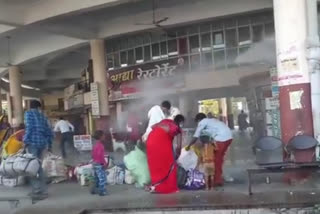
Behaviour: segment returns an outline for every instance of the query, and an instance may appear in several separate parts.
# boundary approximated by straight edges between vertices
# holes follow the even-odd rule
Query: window
[[[240,47],[239,50],[239,55],[243,54],[247,52],[249,50],[250,46],[243,46],[245,47]]]
[[[128,47],[128,41],[125,37],[125,39],[121,39],[120,42],[120,46],[121,50],[129,48]]]
[[[251,43],[250,29],[249,26],[247,27],[241,27],[238,29],[239,37],[238,36],[239,40],[239,44],[240,46],[242,45],[246,45]]]
[[[143,43],[146,44],[150,44],[151,42],[151,38],[150,34],[145,34],[141,37],[143,37]]]
[[[194,34],[198,34],[199,30],[199,29],[198,25],[195,25],[190,27],[189,26],[188,31],[189,35]]]
[[[231,18],[224,21],[224,23],[226,28],[231,28],[236,26],[237,22],[238,21],[234,18]]]
[[[211,51],[211,40],[210,33],[206,34],[202,34],[201,37],[201,48],[202,52]]]
[[[115,52],[120,50],[120,40],[119,39],[117,40],[110,41],[113,43],[114,49],[113,51]]]
[[[239,48],[239,56],[241,56],[241,55],[246,53],[250,48],[250,46],[243,46]],[[244,62],[242,63],[238,63],[241,64],[245,64],[248,62]]]
[[[132,48],[136,46],[136,44],[135,37],[131,36],[133,37],[129,37],[128,40],[128,48]]]
[[[168,30],[167,32],[167,36],[170,38],[175,38],[177,33],[175,32],[177,31],[172,30]]]
[[[114,69],[113,60],[113,55],[107,55],[107,66],[108,70],[113,70]]]
[[[235,61],[237,57],[237,48],[233,48],[235,49],[228,49],[227,52],[227,64],[229,68],[231,67],[235,67],[237,65]]]
[[[218,70],[225,69],[225,51],[223,50],[219,50],[221,51],[215,51],[214,54],[214,61],[215,69]]]
[[[223,22],[221,21],[217,21],[212,23],[212,27],[213,31],[222,31],[223,29]]]
[[[201,57],[201,65],[205,67],[213,65],[212,64],[212,52],[205,52],[207,53],[203,53]]]
[[[135,63],[134,54],[134,50],[132,49],[133,50],[129,50],[128,53],[128,65],[134,65]]]
[[[143,57],[143,51],[142,47],[139,47],[135,49],[136,62],[137,64],[142,63],[144,62]]]
[[[143,45],[143,36],[141,35],[139,35],[135,37],[135,42],[136,42],[135,46],[139,46]]]
[[[149,46],[144,46],[144,61],[150,61],[151,59],[151,55],[150,46],[148,45]]]
[[[152,44],[152,59],[155,60],[160,59],[160,50],[159,43],[154,43],[156,44]]]
[[[127,55],[127,51],[124,51],[120,52],[120,61],[121,67],[125,67],[128,66]]]
[[[155,33],[151,35],[151,42],[154,43],[159,42],[161,39],[161,35],[157,33]]]
[[[120,67],[120,63],[119,52],[115,53],[114,54],[114,67],[116,68]]]
[[[211,29],[211,25],[209,23],[204,23],[206,24],[202,24],[200,27],[200,32],[210,32]]]
[[[168,57],[167,42],[165,41],[160,43],[160,47],[161,51],[160,50],[161,54],[161,58],[167,58]]]
[[[183,36],[187,35],[187,31],[186,28],[181,28],[177,30],[177,35],[179,36]]]
[[[106,44],[105,47],[106,45],[106,52],[108,53],[112,53],[114,50],[113,44],[114,45],[113,41],[111,41],[111,42]]]
[[[195,70],[199,69],[200,63],[200,55],[198,54],[194,55],[192,55],[190,56],[191,66],[191,71],[197,71]]]
[[[171,39],[173,40],[169,40],[168,43],[168,55],[170,56],[174,56],[178,55],[177,40],[175,39]]]
[[[228,48],[232,47],[236,47],[238,46],[237,43],[236,33],[236,29],[227,29],[226,32],[226,47]]]
[[[199,51],[199,37],[200,36],[197,35],[189,37],[189,42],[190,52],[193,53],[198,53]]]
[[[213,48],[216,49],[224,48],[225,46],[224,40],[224,36],[223,31],[218,31],[220,32],[213,32]]]
[[[263,38],[263,26],[261,25],[254,25],[256,26],[252,26],[253,38],[253,42],[258,42],[262,40]]]
[[[179,38],[178,40],[179,44],[178,42],[179,46],[179,55],[183,55],[188,53],[188,51],[187,38]]]
[[[250,25],[248,24],[250,24],[250,20],[249,16],[245,16],[247,15],[240,17],[238,19],[238,26]]]

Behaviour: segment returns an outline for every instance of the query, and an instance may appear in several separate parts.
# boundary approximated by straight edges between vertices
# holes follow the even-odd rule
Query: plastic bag
[[[106,171],[106,177],[107,175],[106,183],[110,185],[115,185],[116,183],[116,177],[115,179],[116,173],[116,167],[113,167],[107,170]]]
[[[77,166],[74,170],[74,174],[76,175],[77,179],[80,184],[80,185],[85,186],[89,184],[90,178],[91,180],[93,176],[94,178],[94,171],[91,163],[86,165],[81,165]]]
[[[66,168],[64,164],[64,160],[60,157],[52,154],[53,153],[47,153],[42,163],[42,167],[48,178],[57,177],[66,177],[67,175]]]
[[[126,184],[130,184],[130,185],[135,183],[135,178],[134,177],[129,170],[126,170],[125,173],[125,182]]]
[[[197,170],[190,170],[188,171],[187,180],[185,185],[185,189],[190,190],[199,190],[205,188],[205,175]]]
[[[150,183],[150,175],[147,160],[146,154],[142,151],[136,146],[135,149],[128,154],[124,157],[124,162],[126,167],[131,173],[135,179],[136,181],[136,186],[140,188]]]
[[[181,152],[181,154],[177,161],[177,163],[187,171],[191,169],[195,169],[197,167],[198,161],[198,157],[194,151],[192,150],[186,151],[186,150],[184,147]]]
[[[120,184],[124,184],[125,176],[125,170],[123,168],[116,166],[110,169],[106,170],[107,178],[107,184],[111,185]]]

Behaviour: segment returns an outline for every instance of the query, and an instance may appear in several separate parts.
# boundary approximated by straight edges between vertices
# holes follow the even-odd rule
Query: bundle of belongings
[[[37,174],[39,170],[40,166],[40,160],[35,157],[31,154],[24,154],[20,152],[14,155],[10,156],[9,156],[5,159],[2,160],[0,167],[0,174],[6,176],[10,176],[14,177],[21,176],[21,175],[35,177]]]
[[[138,188],[142,188],[146,185],[149,185],[151,181],[150,176],[147,160],[146,154],[140,149],[136,146],[135,149],[128,154],[124,157],[124,162],[127,169],[133,177],[133,178],[136,183],[136,187]]]
[[[23,147],[23,142],[21,141],[21,137],[24,133],[24,130],[20,130],[11,135],[5,142],[3,134],[4,132],[8,133],[10,130],[2,129],[0,134],[0,138],[3,142],[1,155],[2,159],[0,167],[0,184],[9,187],[13,187],[17,186],[24,185],[26,180],[25,177],[28,176],[36,176],[40,167],[40,161],[32,155],[28,154],[24,154]]]
[[[62,157],[54,155],[51,153],[47,153],[44,158],[42,163],[42,167],[45,173],[47,178],[51,179],[51,182],[54,183],[59,183],[63,181],[67,180],[67,169],[64,163],[64,161]]]
[[[39,169],[41,165],[40,160],[30,154],[25,154],[24,155],[22,151],[10,156],[6,158],[2,159],[0,166],[1,183],[5,186],[14,187],[14,186],[23,185],[25,182],[25,178],[26,176],[30,177],[34,177],[37,176]]]
[[[2,185],[8,187],[12,187],[21,186],[25,184],[26,182],[26,178],[25,176],[11,177],[13,178],[7,177],[5,177],[0,175],[0,185]]]
[[[209,178],[213,180],[214,172],[214,152],[215,148],[214,144],[210,142],[206,139],[201,139],[202,142],[206,142],[208,143],[203,143],[199,145],[195,145],[188,151],[184,148],[182,149],[181,154],[177,161],[178,166],[184,170],[185,170],[187,174],[184,186],[181,182],[183,182],[180,177],[181,171],[180,173],[178,169],[178,174],[179,188],[183,188],[189,190],[196,190],[203,189],[209,185]]]
[[[109,157],[111,156],[106,156],[105,158],[108,165],[107,169],[105,170],[106,176],[106,183],[109,185],[133,184],[135,183],[135,181],[134,177],[129,170],[126,170],[125,166],[121,165],[115,165],[115,163],[112,158]],[[74,174],[78,182],[81,186],[87,186],[93,184],[95,181],[93,166],[91,162],[88,163],[79,165],[75,168],[73,173],[69,171],[69,174]],[[69,175],[69,177],[73,177],[71,176]]]

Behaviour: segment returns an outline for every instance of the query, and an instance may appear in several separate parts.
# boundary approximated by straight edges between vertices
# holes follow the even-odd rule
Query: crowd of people
[[[178,191],[178,166],[176,162],[182,150],[182,129],[186,118],[181,114],[178,108],[171,106],[170,101],[165,101],[158,105],[153,106],[148,112],[148,123],[145,131],[142,137],[142,141],[146,148],[146,153],[150,174],[152,191],[159,193],[173,193]],[[207,118],[206,114],[200,113],[195,116],[195,122],[197,122],[197,127],[194,135],[191,141],[185,149],[190,150],[195,143],[200,149],[201,153],[201,159],[207,179],[214,187],[223,186],[223,180],[222,171],[224,157],[232,141],[232,133],[228,126],[223,122],[213,117]],[[135,132],[136,140],[138,132]],[[174,141],[177,145],[174,147]],[[128,129],[132,131],[135,129]]]
[[[171,105],[170,101],[165,101],[158,105],[153,106],[148,112],[148,120],[147,125],[142,133],[135,115],[128,116],[127,129],[128,133],[126,137],[127,147],[132,150],[136,146],[137,142],[141,143],[145,149],[151,179],[150,190],[157,193],[173,193],[178,191],[178,169],[177,160],[181,153],[183,128],[186,117],[181,115],[179,109]],[[199,113],[194,117],[197,127],[192,139],[184,149],[187,151],[193,148],[195,143],[200,148],[201,154],[201,160],[208,183],[215,187],[223,185],[223,163],[224,157],[232,141],[232,133],[226,124],[218,119]],[[62,137],[60,143],[61,153],[64,159],[67,155],[65,148],[67,142],[72,140],[73,125],[63,118],[58,121],[53,130],[48,119],[41,111],[41,103],[34,99],[30,104],[30,109],[25,112],[24,121],[26,123],[20,125],[17,132],[12,135],[18,141],[24,143],[15,148],[23,148],[26,152],[31,154],[40,159],[46,150],[51,152],[54,136],[53,132],[60,132]],[[105,180],[105,174],[103,173],[107,164],[105,160],[105,149],[106,135],[107,131],[103,130],[98,130],[94,135],[96,142],[92,151],[92,158],[96,180],[96,184],[92,190],[92,193],[97,193],[101,195],[106,195]],[[48,194],[43,170],[41,166],[37,177],[31,178],[32,191],[30,197],[41,199],[46,198]],[[4,126],[2,130],[7,130],[10,126],[4,118],[2,125]],[[174,142],[177,144],[174,148]]]

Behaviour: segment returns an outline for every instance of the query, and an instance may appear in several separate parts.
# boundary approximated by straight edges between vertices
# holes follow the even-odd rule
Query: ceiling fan
[[[165,17],[157,20],[156,13],[157,8],[156,1],[158,0],[152,0],[152,22],[148,23],[136,23],[136,25],[154,26],[156,28],[154,29],[148,30],[151,31],[153,33],[167,34],[170,38],[170,36],[165,28],[161,23],[166,22],[169,18],[170,17]]]
[[[6,36],[7,42],[7,61],[4,65],[0,65],[0,68],[8,68],[14,65],[11,63],[11,44],[10,42],[11,38],[10,36]]]

